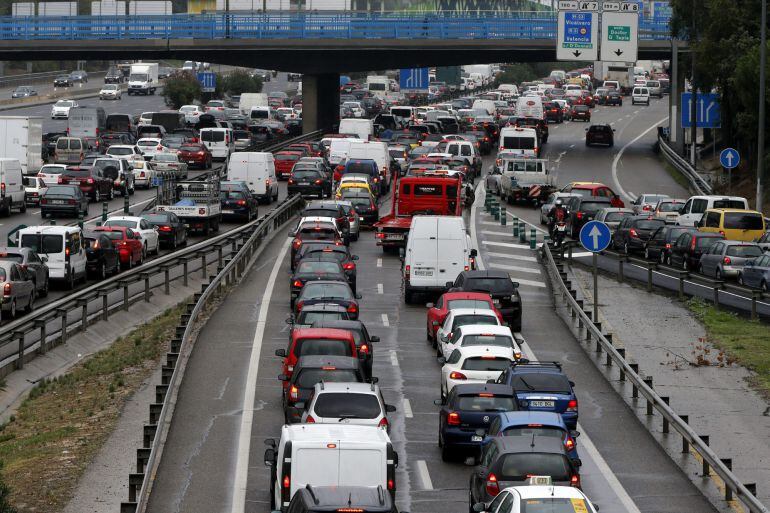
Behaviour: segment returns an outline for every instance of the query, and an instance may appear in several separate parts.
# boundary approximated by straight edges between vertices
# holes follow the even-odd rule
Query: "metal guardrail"
[[[671,426],[682,438],[682,454],[689,453],[691,447],[702,459],[703,477],[710,476],[711,470],[724,482],[726,502],[737,498],[753,513],[766,513],[770,512],[756,497],[756,484],[743,484],[731,470],[732,460],[720,459],[709,446],[707,442],[690,427],[687,421],[675,412],[667,403],[667,398],[660,397],[653,388],[651,379],[640,376],[638,365],[630,363],[625,359],[625,349],[614,347],[611,338],[603,333],[596,312],[585,311],[581,300],[576,299],[577,293],[572,288],[563,269],[563,264],[557,263],[549,244],[543,244],[542,252],[548,272],[551,277],[555,293],[560,293],[573,319],[577,319],[579,328],[585,328],[587,340],[595,339],[597,353],[604,351],[606,355],[606,365],[610,366],[614,363],[619,368],[619,381],[629,381],[632,385],[633,398],[638,398],[640,393],[647,402],[647,415],[653,415],[653,409],[663,418],[663,433],[669,433]]]
[[[406,39],[441,40],[471,39],[500,40],[523,39],[555,40],[557,33],[555,14],[539,12],[475,12],[427,12],[419,13],[397,12],[375,13],[297,12],[237,13],[107,16],[31,17],[0,17],[0,40],[58,40],[227,39]],[[641,18],[639,26],[639,39],[667,41],[671,38],[668,19]]]
[[[0,87],[7,87],[34,84],[51,80],[62,74],[68,74],[69,72],[65,70],[58,70],[60,71],[55,71],[15,75],[8,75],[0,77]]]
[[[156,402],[149,406],[150,415],[148,424],[144,426],[143,447],[137,450],[137,472],[129,475],[129,501],[121,504],[120,513],[145,513],[155,477],[157,474],[176,403],[176,398],[194,338],[194,333],[201,316],[223,288],[237,282],[248,269],[248,262],[265,247],[263,243],[267,235],[279,229],[304,207],[304,201],[298,194],[287,199],[267,216],[246,225],[246,230],[239,233],[239,241],[237,249],[208,284],[202,285],[202,292],[194,295],[194,303],[188,304],[176,331],[177,335],[172,341],[166,364],[162,370],[162,384],[156,388]]]
[[[664,137],[659,132],[658,139],[659,146],[666,160],[687,178],[696,194],[701,195],[708,195],[712,194],[712,187],[692,166],[688,161],[676,153],[667,143]]]

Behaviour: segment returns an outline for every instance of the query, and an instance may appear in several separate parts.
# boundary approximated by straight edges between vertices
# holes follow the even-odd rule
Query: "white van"
[[[85,248],[85,241],[81,229],[76,226],[43,225],[24,228],[17,233],[17,240],[18,246],[32,249],[46,260],[49,270],[49,276],[51,280],[60,280],[67,284],[70,289],[74,288],[76,282],[80,280],[86,281],[86,270],[87,260]]]
[[[504,152],[510,154],[519,155],[525,157],[539,158],[540,147],[536,129],[523,127],[505,127],[500,130],[499,149],[500,153]]]
[[[23,180],[21,163],[18,159],[4,158],[0,158],[0,215],[5,216],[10,216],[12,208],[18,208],[22,213],[26,212],[25,191]]]
[[[270,467],[271,509],[285,512],[296,491],[307,486],[361,486],[387,489],[394,499],[396,490],[396,469],[398,465],[398,456],[386,431],[378,427],[346,424],[304,424],[283,425],[279,442],[267,438],[264,460],[266,466]]]
[[[236,152],[231,157],[228,164],[227,173],[228,180],[246,182],[251,193],[261,201],[268,203],[278,198],[278,182],[275,171],[274,157],[272,153],[266,152]]]
[[[471,248],[470,238],[467,232],[464,220],[461,216],[425,216],[419,215],[412,218],[404,259],[404,297],[407,304],[412,303],[415,293],[444,293],[447,289],[447,283],[453,282],[460,273],[473,268],[477,251]]]
[[[498,90],[503,91],[503,92],[514,97],[518,97],[519,95],[519,91],[517,86],[513,84],[501,84],[498,86]],[[503,95],[506,96],[505,94]]]
[[[339,127],[339,134],[355,135],[362,140],[365,141],[369,140],[370,136],[374,135],[374,127],[373,120],[369,119],[364,119],[346,118],[340,120]]]
[[[270,120],[274,119],[274,114],[272,108],[268,106],[252,106],[249,115],[250,119],[255,120]]]
[[[390,89],[390,79],[386,76],[376,76],[372,75],[367,77],[366,82],[367,90],[372,93],[376,97],[382,99],[385,95]]]
[[[253,107],[266,107],[268,103],[267,93],[242,93],[240,97],[238,107],[241,113],[245,115],[250,115]]]
[[[497,108],[494,100],[488,100],[479,99],[474,101],[472,105],[472,110],[483,110],[487,112],[491,116],[495,116]]]
[[[635,86],[632,91],[632,106],[638,103],[642,103],[649,106],[650,102],[650,93],[649,89],[645,86]]]
[[[387,189],[393,177],[390,172],[391,157],[388,148],[387,143],[380,141],[354,141],[350,143],[348,154],[348,158],[353,159],[369,159],[374,160],[377,164],[384,187]]]
[[[201,142],[208,148],[212,155],[212,159],[227,160],[234,151],[234,139],[232,135],[232,130],[228,128],[202,128],[199,133]]]
[[[676,221],[676,225],[685,226],[697,226],[706,210],[726,208],[733,209],[749,209],[747,198],[736,196],[703,195],[690,197],[682,208]]]
[[[342,163],[347,158],[351,143],[355,141],[360,141],[359,139],[349,138],[338,138],[332,139],[329,150],[328,160],[331,166],[336,166]]]
[[[520,117],[531,117],[539,119],[543,119],[544,115],[544,111],[541,98],[537,96],[525,96],[518,98],[516,106],[516,115]]]

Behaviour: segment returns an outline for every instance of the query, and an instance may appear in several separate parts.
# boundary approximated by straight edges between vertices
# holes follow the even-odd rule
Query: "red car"
[[[189,168],[195,166],[204,169],[209,169],[212,165],[212,155],[209,149],[203,144],[186,142],[178,149],[178,156],[181,161],[187,163]]]
[[[126,227],[110,226],[112,227],[98,226],[92,231],[104,233],[113,243],[118,250],[120,263],[123,268],[131,268],[135,265],[141,265],[143,262],[143,246],[140,234],[136,233],[131,229]]]
[[[282,373],[290,379],[299,357],[305,355],[321,355],[359,357],[359,353],[352,332],[347,330],[328,328],[298,328],[291,331],[289,346],[287,350],[280,349],[275,351],[275,355],[283,358]],[[286,389],[290,380],[285,380],[283,385]]]
[[[279,179],[288,179],[294,165],[303,155],[303,153],[298,151],[291,151],[283,150],[285,151],[280,151],[274,154],[275,164],[275,169]]]
[[[436,345],[436,334],[438,329],[444,322],[451,309],[464,308],[479,308],[490,309],[494,311],[503,325],[504,321],[501,312],[497,310],[489,293],[469,292],[448,292],[441,295],[435,305],[430,303],[428,305],[426,334],[429,341]]]
[[[592,93],[588,91],[582,91],[582,96],[583,104],[588,106],[590,108],[594,108],[595,104],[595,102],[594,97]]]
[[[621,198],[609,187],[599,182],[573,182],[562,189],[562,192],[572,193],[578,196],[583,196],[606,197],[611,198],[611,206],[614,208],[624,208],[625,206]]]
[[[286,149],[286,151],[294,151],[301,152],[303,157],[311,157],[315,156],[312,149],[311,145],[308,143],[295,143],[290,145]]]

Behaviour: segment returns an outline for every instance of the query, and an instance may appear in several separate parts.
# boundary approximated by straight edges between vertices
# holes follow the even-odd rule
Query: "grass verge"
[[[770,327],[758,321],[748,320],[728,311],[716,309],[712,306],[700,300],[691,300],[686,303],[690,309],[703,324],[706,328],[709,341],[723,351],[737,363],[756,373],[751,381],[751,385],[763,394],[765,398],[770,398]]]
[[[691,186],[690,182],[686,176],[667,162],[662,155],[660,158],[662,164],[666,170],[678,185],[685,189],[689,191]]]
[[[154,370],[162,354],[166,351],[184,307],[182,304],[167,311],[152,321],[139,327],[126,336],[117,339],[110,347],[99,352],[75,366],[65,375],[39,383],[30,393],[11,420],[0,427],[0,460],[4,462],[2,474],[11,491],[11,501],[20,512],[59,512],[67,503],[76,487],[77,482],[116,425],[125,402]]]

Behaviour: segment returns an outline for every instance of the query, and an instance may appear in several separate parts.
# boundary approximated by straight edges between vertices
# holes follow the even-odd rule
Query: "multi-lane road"
[[[264,439],[278,437],[283,419],[281,404],[280,360],[273,352],[287,345],[289,328],[284,319],[289,315],[288,229],[283,230],[269,243],[244,281],[227,297],[202,330],[186,370],[171,429],[153,489],[149,511],[180,512],[269,512],[269,474],[263,463]],[[539,360],[559,360],[575,384],[580,404],[579,451],[584,464],[581,470],[585,492],[606,511],[634,513],[705,513],[716,511],[662,449],[590,361],[556,312],[542,271],[532,251],[513,244],[510,233],[499,228],[477,207],[466,218],[480,247],[481,261],[485,267],[506,269],[519,284],[524,304],[524,352]],[[460,512],[468,507],[468,481],[472,467],[463,462],[443,463],[437,444],[438,410],[433,401],[439,397],[439,366],[425,339],[425,307],[403,304],[401,285],[401,264],[397,256],[383,254],[368,232],[351,246],[358,256],[358,290],[362,294],[361,317],[371,333],[382,338],[375,346],[374,375],[378,376],[387,401],[399,409],[391,418],[391,436],[400,455],[397,501],[401,510],[416,512]],[[615,149],[584,147],[584,123],[553,124],[546,154],[555,164],[560,185],[573,180],[598,180],[627,195],[654,190],[677,196],[687,195],[666,173],[652,152],[656,125],[664,119],[666,99],[648,107],[596,108],[593,121],[612,123],[617,130]],[[536,224],[537,212],[521,208],[516,214]],[[386,200],[381,207],[382,214],[390,209]],[[493,157],[485,159],[486,170]]]

